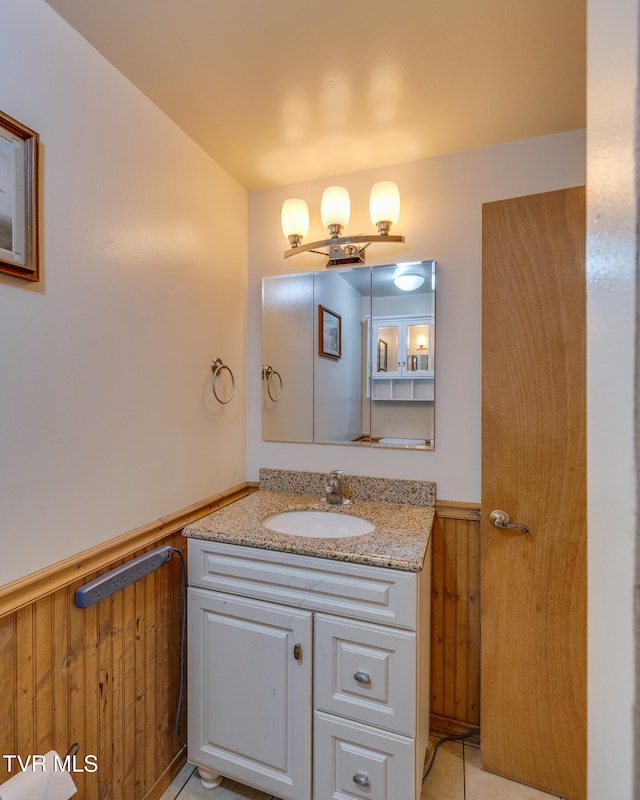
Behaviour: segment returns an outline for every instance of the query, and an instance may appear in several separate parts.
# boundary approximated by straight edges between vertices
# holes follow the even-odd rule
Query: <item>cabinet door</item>
[[[403,374],[410,377],[433,377],[434,368],[433,359],[434,348],[433,335],[434,328],[433,318],[426,318],[403,322],[402,339],[404,348],[401,369]]]
[[[311,796],[311,675],[312,613],[260,601],[192,588],[189,592],[188,682],[189,698],[189,760],[288,800],[308,800]]]
[[[401,324],[399,320],[392,318],[381,318],[373,321],[371,372],[372,377],[392,378],[401,375],[401,366],[403,354],[402,343]]]
[[[434,334],[435,328],[433,316],[402,318],[396,317],[376,318],[372,321],[371,360],[371,377],[391,379],[400,377],[421,378],[432,378],[434,374]]]

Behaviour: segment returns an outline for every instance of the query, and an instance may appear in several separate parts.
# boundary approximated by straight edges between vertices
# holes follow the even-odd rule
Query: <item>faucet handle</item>
[[[343,473],[344,475],[344,470],[342,469],[336,469],[330,471],[330,477],[333,478],[339,478]]]

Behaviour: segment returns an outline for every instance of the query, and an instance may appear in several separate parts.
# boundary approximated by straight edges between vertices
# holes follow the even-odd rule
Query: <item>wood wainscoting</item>
[[[74,606],[75,589],[122,562],[163,543],[180,550],[186,558],[186,541],[180,532],[188,522],[249,493],[254,487],[245,484],[51,567],[0,589],[0,755],[42,755],[53,749],[63,756],[74,741],[80,744],[73,779],[83,800],[153,800],[159,798],[186,760],[186,751],[173,732],[180,685],[180,637],[182,617],[181,569],[178,557],[129,587],[84,610]],[[0,760],[0,784],[20,770],[14,758],[10,774],[6,757]],[[185,698],[180,723],[181,736],[186,736]],[[97,761],[98,771],[81,771],[85,765],[91,767]]]
[[[438,736],[466,733],[479,727],[480,713],[480,510],[479,504],[437,501],[433,534],[432,575],[431,732]]]
[[[75,589],[120,563],[163,543],[186,552],[186,541],[180,533],[186,524],[255,490],[258,486],[247,483],[11,584],[0,587],[0,755],[41,755],[54,748],[62,757],[73,742],[80,745],[75,767],[81,771],[87,756],[96,756],[97,772],[78,771],[72,775],[82,800],[154,800],[160,797],[186,759],[185,750],[173,733],[180,678],[179,644],[182,608],[180,563],[177,557],[135,584],[84,610],[74,605]],[[479,718],[479,507],[470,504],[438,502],[433,538],[432,659],[432,733],[439,735],[467,732],[477,726]],[[19,769],[14,758],[11,774],[6,759],[0,759],[0,784]],[[180,730],[187,733],[183,707]]]

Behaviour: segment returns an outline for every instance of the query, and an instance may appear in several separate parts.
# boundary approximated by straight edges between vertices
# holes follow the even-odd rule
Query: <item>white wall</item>
[[[263,353],[262,362],[266,368],[270,367],[278,374],[262,380],[262,397],[264,412],[264,434],[266,439],[274,441],[313,442],[313,426],[314,346],[314,327],[313,276],[306,273],[298,276],[288,276],[284,279],[276,277],[264,284],[263,301],[266,311],[261,341],[253,344]],[[286,392],[283,386],[286,379]]]
[[[588,345],[587,349],[588,483],[589,697],[589,799],[609,797],[624,800],[634,797],[633,773],[634,629],[633,622],[637,468],[634,455],[634,433],[637,303],[637,164],[638,0],[588,0],[588,155],[587,236]]]
[[[406,245],[372,245],[368,252],[372,264],[435,258],[438,264],[437,313],[436,440],[435,452],[418,452],[362,449],[356,447],[266,443],[260,440],[260,350],[255,347],[248,355],[248,477],[256,480],[260,466],[326,471],[337,466],[355,474],[422,478],[437,481],[439,498],[472,502],[480,499],[480,352],[481,206],[484,202],[585,184],[585,134],[582,130],[445,156],[368,172],[251,193],[249,199],[249,250],[248,333],[250,341],[260,342],[260,286],[262,276],[323,269],[323,258],[305,253],[284,261],[283,253],[287,246],[280,229],[280,211],[282,200],[293,195],[307,200],[312,218],[308,241],[324,238],[318,213],[322,188],[336,181],[349,188],[352,204],[351,232],[372,231],[368,215],[368,194],[374,181],[386,178],[398,181],[402,205],[397,231],[406,237]]]
[[[42,281],[37,285],[0,275],[0,532],[3,545],[0,574],[1,584],[142,525],[245,480],[245,382],[247,193],[41,0],[3,0],[0,30],[0,109],[40,133],[42,144]],[[239,382],[234,400],[224,408],[212,400],[210,360],[220,355],[233,369]]]
[[[314,279],[314,301],[316,309],[319,304],[341,316],[342,356],[338,361],[319,356],[322,333],[316,318],[316,338],[312,355],[314,366],[314,380],[313,384],[314,402],[313,432],[316,440],[325,442],[346,441],[356,439],[363,434],[361,369],[362,361],[362,295],[335,272],[329,271],[321,276],[321,280]]]

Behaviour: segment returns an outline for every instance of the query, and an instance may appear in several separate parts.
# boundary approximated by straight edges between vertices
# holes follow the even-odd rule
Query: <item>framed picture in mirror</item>
[[[388,343],[382,339],[378,339],[377,369],[378,372],[387,372],[387,365]]]
[[[341,358],[342,352],[342,320],[341,316],[322,305],[319,305],[319,355],[337,360]]]

